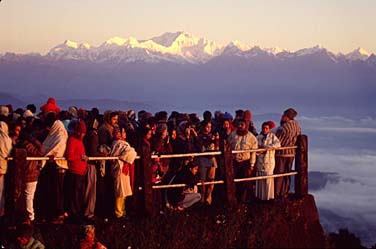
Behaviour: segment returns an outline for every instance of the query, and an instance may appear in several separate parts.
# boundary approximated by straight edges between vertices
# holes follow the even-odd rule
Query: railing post
[[[295,169],[298,173],[295,177],[295,195],[298,197],[302,197],[308,194],[308,140],[306,135],[299,135],[297,141],[297,147],[295,159]]]
[[[234,175],[233,162],[232,151],[230,145],[226,140],[224,143],[224,153],[225,173],[225,177],[224,182],[225,180],[225,186],[227,202],[231,205],[236,204],[237,202],[235,191]]]
[[[143,190],[144,194],[144,209],[146,213],[147,214],[152,216],[154,213],[153,207],[154,207],[153,197],[152,180],[152,162],[150,150],[145,150],[141,156],[141,167],[143,167],[143,171],[144,175],[143,174],[144,182]]]
[[[11,179],[13,186],[12,199],[13,203],[10,204],[15,208],[11,211],[15,212],[17,208],[18,210],[17,204],[19,199],[22,195],[22,181],[18,181],[15,179],[22,179],[24,173],[26,168],[27,160],[27,153],[26,149],[16,148],[13,153],[13,169],[10,169],[9,165],[7,169],[13,172],[9,175],[11,175]]]

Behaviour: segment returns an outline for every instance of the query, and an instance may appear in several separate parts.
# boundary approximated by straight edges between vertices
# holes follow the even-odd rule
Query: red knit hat
[[[273,129],[275,127],[275,123],[271,120],[269,121],[267,121],[268,126],[269,124],[270,129]]]
[[[245,110],[244,113],[244,119],[247,121],[251,121],[252,119],[252,114],[250,110]]]

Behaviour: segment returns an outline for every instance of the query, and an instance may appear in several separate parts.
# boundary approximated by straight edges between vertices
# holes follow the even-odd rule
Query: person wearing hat
[[[270,150],[258,154],[256,162],[256,176],[266,176],[273,175],[275,164],[275,150]],[[274,121],[266,121],[262,125],[261,133],[257,137],[259,148],[279,148],[280,144],[279,140],[274,133],[270,132],[275,126]],[[255,196],[262,200],[267,200],[274,199],[274,179],[265,179],[256,181],[256,187]]]
[[[243,118],[239,118],[237,122],[237,130],[231,133],[227,140],[230,145],[232,150],[252,150],[258,148],[258,142],[256,138],[252,133],[248,131],[248,122]],[[256,160],[256,152],[242,152],[234,155],[234,160],[233,164],[235,176],[237,178],[244,178],[249,177],[253,174],[254,167]],[[246,202],[248,197],[253,195],[253,184],[246,183],[238,183],[236,187],[236,192],[237,198],[239,202]]]
[[[66,178],[66,185],[68,201],[67,205],[69,217],[72,222],[79,222],[83,219],[85,188],[85,174],[87,167],[87,158],[84,145],[83,143],[83,139],[86,133],[86,124],[81,119],[76,125],[74,130],[74,134],[70,136],[67,143],[66,154],[66,158],[68,162],[68,172]]]
[[[276,131],[276,135],[280,141],[282,147],[286,147],[295,146],[297,141],[298,136],[301,134],[301,128],[299,122],[294,119],[297,115],[297,111],[292,108],[288,108],[290,109],[285,110],[281,118],[280,125]],[[274,174],[278,174],[287,173],[291,171],[292,166],[295,155],[295,149],[291,149],[287,150],[280,150],[276,152],[276,163],[274,171]],[[275,178],[275,198],[281,199],[287,197],[290,187],[290,175],[285,177],[281,177]]]
[[[40,109],[42,112],[42,113],[46,114],[50,112],[52,112],[56,114],[60,112],[60,106],[59,108],[56,104],[55,98],[51,97],[50,97],[47,102],[47,103],[41,106]]]

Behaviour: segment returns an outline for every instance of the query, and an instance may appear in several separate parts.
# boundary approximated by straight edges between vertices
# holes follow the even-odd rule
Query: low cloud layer
[[[321,216],[321,221],[326,229],[330,232],[348,226],[349,230],[361,237],[363,241],[369,245],[376,242],[372,235],[376,230],[376,194],[376,182],[374,178],[376,175],[376,154],[359,154],[349,150],[348,153],[331,153],[327,151],[317,150],[312,150],[310,153],[310,170],[324,172],[337,172],[339,177],[334,181],[328,181],[324,189],[316,191],[310,191],[314,194]]]

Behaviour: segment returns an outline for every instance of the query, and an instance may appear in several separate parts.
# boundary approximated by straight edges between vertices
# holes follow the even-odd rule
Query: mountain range
[[[335,54],[329,51],[320,45],[310,48],[301,49],[293,52],[286,49],[282,49],[278,47],[270,48],[262,48],[248,44],[244,44],[238,41],[233,41],[226,45],[219,44],[204,38],[199,38],[187,32],[181,32],[169,33],[146,40],[137,40],[131,36],[127,38],[114,37],[104,42],[99,46],[95,47],[87,43],[78,43],[67,40],[51,49],[45,56],[35,53],[23,55],[19,55],[12,53],[6,53],[0,57],[3,60],[11,60],[21,56],[32,57],[43,57],[46,59],[54,61],[63,60],[72,60],[87,61],[101,63],[124,63],[143,62],[156,63],[161,62],[184,63],[205,63],[218,56],[236,56],[250,59],[259,56],[267,56],[283,60],[320,53],[325,54],[334,61],[375,61],[375,55],[368,52],[362,48],[358,48],[347,54]]]
[[[152,111],[160,110],[201,111],[205,109],[233,111],[237,108],[250,108],[258,113],[279,113],[282,109],[293,106],[306,114],[351,115],[376,115],[376,97],[376,56],[360,48],[348,54],[335,54],[320,46],[292,51],[276,48],[263,48],[234,41],[224,46],[204,38],[198,38],[186,32],[167,33],[147,40],[137,40],[131,37],[124,39],[117,37],[108,40],[98,47],[67,41],[53,48],[46,54],[22,54],[6,53],[0,56],[0,91],[23,101],[42,103],[51,95],[60,100],[75,100],[82,104],[83,100],[114,107],[128,105],[136,106],[140,104],[151,107]],[[115,100],[112,104],[108,100]]]

